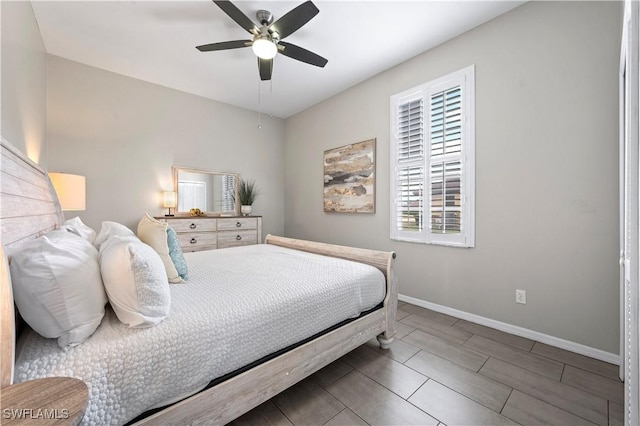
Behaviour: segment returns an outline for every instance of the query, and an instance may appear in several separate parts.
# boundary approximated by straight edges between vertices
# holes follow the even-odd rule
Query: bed
[[[27,329],[21,333],[20,343],[30,349],[22,348],[16,364],[16,331],[11,282],[6,266],[13,253],[32,240],[60,226],[65,221],[45,170],[29,160],[11,144],[2,140],[1,189],[2,269],[0,288],[0,314],[2,341],[0,360],[2,386],[39,376],[66,375],[86,379],[91,393],[86,422],[97,422],[96,411],[112,410],[119,413],[107,417],[109,422],[119,424],[131,420],[143,411],[160,406],[160,410],[139,419],[136,424],[225,424],[248,411],[374,337],[387,349],[393,339],[397,293],[393,253],[331,245],[268,235],[263,244],[246,248],[218,250],[215,254],[217,266],[205,251],[185,255],[194,272],[194,281],[172,289],[172,315],[159,326],[144,331],[122,328],[110,309],[95,334],[96,338],[127,339],[156,346],[164,337],[151,337],[166,330],[185,330],[191,326],[198,331],[181,337],[179,345],[163,344],[167,378],[172,382],[171,373],[191,378],[171,395],[164,390],[133,408],[121,409],[118,404],[103,403],[96,395],[104,392],[93,389],[91,373],[74,374],[84,368],[83,352],[88,359],[96,357],[105,343],[90,344],[94,336],[70,352],[60,352],[55,362],[45,366],[36,359],[52,342]],[[308,277],[320,277],[323,272],[344,278],[338,281],[358,282],[364,277],[374,283],[358,288],[352,285],[330,284],[321,288],[313,299],[326,301],[333,309],[323,309],[322,304],[296,303],[298,290],[319,288],[318,284],[306,283]],[[222,305],[204,315],[189,316],[189,307],[206,298],[207,288],[213,285]],[[154,372],[138,368],[140,376],[124,387],[134,388],[134,393],[153,388]],[[289,277],[280,279],[280,286],[269,287],[277,280],[270,274],[283,269],[293,269],[299,273],[296,286],[281,286]],[[215,349],[209,357],[192,353],[190,349],[201,344]],[[248,267],[243,262],[234,266],[236,252],[255,263]],[[259,310],[267,299],[271,299],[272,309]],[[218,278],[213,284],[201,278],[213,275]],[[64,358],[70,358],[80,367],[69,367]],[[343,301],[340,293],[354,293]],[[112,354],[118,351],[113,348],[103,352]],[[244,310],[239,318],[231,314]],[[240,346],[248,353],[235,352]],[[265,268],[258,270],[256,264],[263,264]],[[243,274],[232,272],[244,268]]]

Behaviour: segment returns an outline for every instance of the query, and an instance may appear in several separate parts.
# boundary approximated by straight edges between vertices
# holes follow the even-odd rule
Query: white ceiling
[[[518,6],[525,1],[314,1],[321,13],[285,40],[317,53],[329,60],[326,68],[319,68],[279,55],[274,60],[272,82],[260,82],[256,58],[250,48],[201,53],[194,46],[215,42],[250,38],[249,34],[218,8],[211,0],[192,1],[32,1],[46,51],[51,54],[110,71],[278,117],[286,118]],[[236,6],[254,21],[256,10],[267,9],[273,13],[276,20],[303,1],[235,1]]]

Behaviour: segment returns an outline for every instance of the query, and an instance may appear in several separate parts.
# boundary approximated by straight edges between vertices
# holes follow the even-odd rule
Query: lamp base
[[[172,214],[166,214],[163,216],[168,217],[173,217],[176,215]]]

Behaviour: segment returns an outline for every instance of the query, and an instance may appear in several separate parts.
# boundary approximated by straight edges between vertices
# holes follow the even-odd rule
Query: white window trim
[[[465,68],[421,85],[394,95],[390,99],[390,120],[391,126],[390,140],[391,144],[390,155],[391,186],[390,209],[390,239],[409,242],[471,248],[475,246],[475,67],[472,65]],[[398,191],[397,168],[398,163],[397,154],[397,113],[398,105],[421,98],[425,107],[425,112],[428,107],[431,94],[453,87],[460,84],[462,89],[463,116],[462,131],[462,184],[464,212],[461,225],[463,232],[456,234],[432,234],[429,229],[431,222],[429,218],[429,206],[427,200],[430,200],[430,163],[428,146],[430,127],[428,117],[425,118],[424,140],[425,144],[425,155],[423,161],[424,173],[423,198],[425,202],[423,217],[423,229],[419,231],[403,231],[398,229],[398,224],[396,195]]]

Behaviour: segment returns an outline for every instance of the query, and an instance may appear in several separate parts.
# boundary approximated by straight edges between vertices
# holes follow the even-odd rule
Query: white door
[[[640,197],[639,190],[639,120],[638,116],[639,102],[639,47],[639,27],[640,21],[638,1],[625,1],[625,9],[621,53],[620,80],[620,196],[621,228],[620,232],[621,298],[621,361],[620,365],[621,377],[625,382],[625,425],[636,425],[640,423],[639,363],[640,341],[638,315],[639,293],[639,284],[638,265],[640,260],[639,253],[639,215],[638,201]]]

